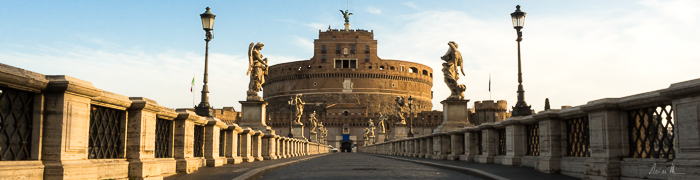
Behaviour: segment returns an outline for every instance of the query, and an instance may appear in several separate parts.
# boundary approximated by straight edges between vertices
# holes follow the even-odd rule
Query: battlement
[[[507,102],[504,100],[499,100],[494,102],[493,100],[486,100],[482,101],[475,101],[474,104],[475,110],[485,110],[489,109],[496,110],[506,110],[508,109]]]

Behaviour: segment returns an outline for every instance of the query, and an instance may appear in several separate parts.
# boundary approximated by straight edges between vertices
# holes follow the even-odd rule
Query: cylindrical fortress
[[[413,112],[430,111],[432,107],[432,69],[425,65],[406,61],[382,59],[377,56],[377,41],[373,39],[373,32],[364,30],[342,30],[330,29],[326,31],[319,31],[319,38],[314,41],[314,55],[311,59],[274,65],[269,67],[269,73],[263,86],[263,99],[268,102],[268,112],[289,112],[287,101],[293,94],[303,94],[302,99],[306,102],[305,111],[312,111],[332,113],[376,113],[395,114],[395,96],[403,96],[408,104],[408,96],[413,96]]]

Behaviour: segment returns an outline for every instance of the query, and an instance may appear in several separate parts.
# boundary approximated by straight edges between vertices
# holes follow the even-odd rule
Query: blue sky
[[[517,62],[516,37],[509,15],[518,3],[527,14],[522,45],[524,83],[526,100],[536,110],[542,110],[545,98],[550,98],[553,107],[564,105],[579,105],[601,98],[626,96],[664,88],[673,83],[697,78],[700,65],[700,33],[695,32],[700,28],[700,2],[688,0],[657,1],[653,0],[623,1],[350,1],[347,8],[355,14],[350,18],[351,28],[374,30],[379,57],[389,59],[398,59],[423,63],[439,71],[441,62],[439,58],[447,49],[447,41],[456,41],[465,59],[465,76],[459,81],[467,86],[466,98],[476,101],[488,99],[488,75],[492,76],[492,100],[507,100],[510,106],[515,105],[517,85]],[[339,10],[346,8],[346,1],[41,1],[18,1],[0,0],[0,63],[6,64],[48,75],[64,74],[92,82],[97,88],[128,96],[154,99],[168,108],[192,107],[192,95],[189,91],[192,77],[196,75],[196,90],[200,90],[203,70],[204,36],[199,16],[208,5],[217,16],[214,29],[215,37],[210,43],[210,101],[214,107],[233,106],[239,110],[239,101],[244,99],[248,79],[245,75],[247,46],[251,42],[263,42],[266,46],[262,53],[274,64],[312,58],[312,41],[317,37],[319,29],[342,28],[343,20]],[[450,94],[437,72],[433,88],[435,92],[434,109],[441,109],[439,102]],[[199,92],[195,92],[195,103],[199,103]]]

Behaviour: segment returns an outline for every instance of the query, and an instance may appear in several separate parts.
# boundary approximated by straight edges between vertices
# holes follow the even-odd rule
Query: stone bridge
[[[572,178],[595,179],[700,179],[700,79],[671,84],[669,88],[618,98],[609,98],[591,101],[584,105],[543,111],[531,115],[511,117],[501,121],[471,125],[462,111],[445,108],[443,123],[431,134],[418,137],[400,138],[373,144],[371,140],[358,150],[364,154],[331,154],[328,145],[299,139],[283,137],[265,129],[264,117],[256,124],[249,121],[238,124],[196,114],[192,109],[170,109],[144,97],[128,97],[96,88],[89,82],[63,75],[44,75],[0,63],[0,179],[164,179],[253,179],[257,178],[270,179],[286,178],[297,179],[465,179],[561,179]],[[448,106],[466,108],[467,101],[463,101]],[[420,165],[406,164],[400,162],[412,162]],[[451,171],[463,172],[460,176]]]

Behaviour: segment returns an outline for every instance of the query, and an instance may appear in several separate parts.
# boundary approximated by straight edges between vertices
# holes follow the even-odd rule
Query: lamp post
[[[293,122],[292,109],[292,107],[294,104],[292,97],[290,97],[287,102],[288,102],[290,113],[290,119],[289,132],[288,137],[293,138],[293,130],[292,126]]]
[[[412,126],[412,121],[413,117],[412,112],[412,108],[413,100],[412,96],[409,96],[408,101],[409,111],[410,109],[409,114],[410,118],[409,121],[410,119],[409,126],[409,131],[407,136],[410,137],[414,137]]]
[[[205,58],[205,66],[203,82],[204,84],[201,93],[202,93],[201,97],[201,101],[199,105],[195,107],[195,111],[198,115],[203,116],[209,116],[209,117],[213,116],[213,111],[208,101],[209,100],[208,93],[209,93],[208,88],[208,56],[209,42],[213,37],[212,33],[214,22],[216,15],[212,14],[209,7],[207,7],[206,12],[200,15],[202,22],[202,26],[206,33],[206,39],[204,39],[206,43]]]
[[[521,11],[519,6],[517,4],[515,12],[510,14],[512,19],[513,26],[517,33],[518,38],[516,39],[518,46],[518,92],[517,90],[518,96],[518,100],[515,106],[513,106],[512,116],[526,116],[532,114],[531,110],[531,106],[528,106],[524,99],[524,91],[522,83],[521,61],[520,48],[520,43],[522,40],[522,34],[521,30],[523,27],[526,13]]]

